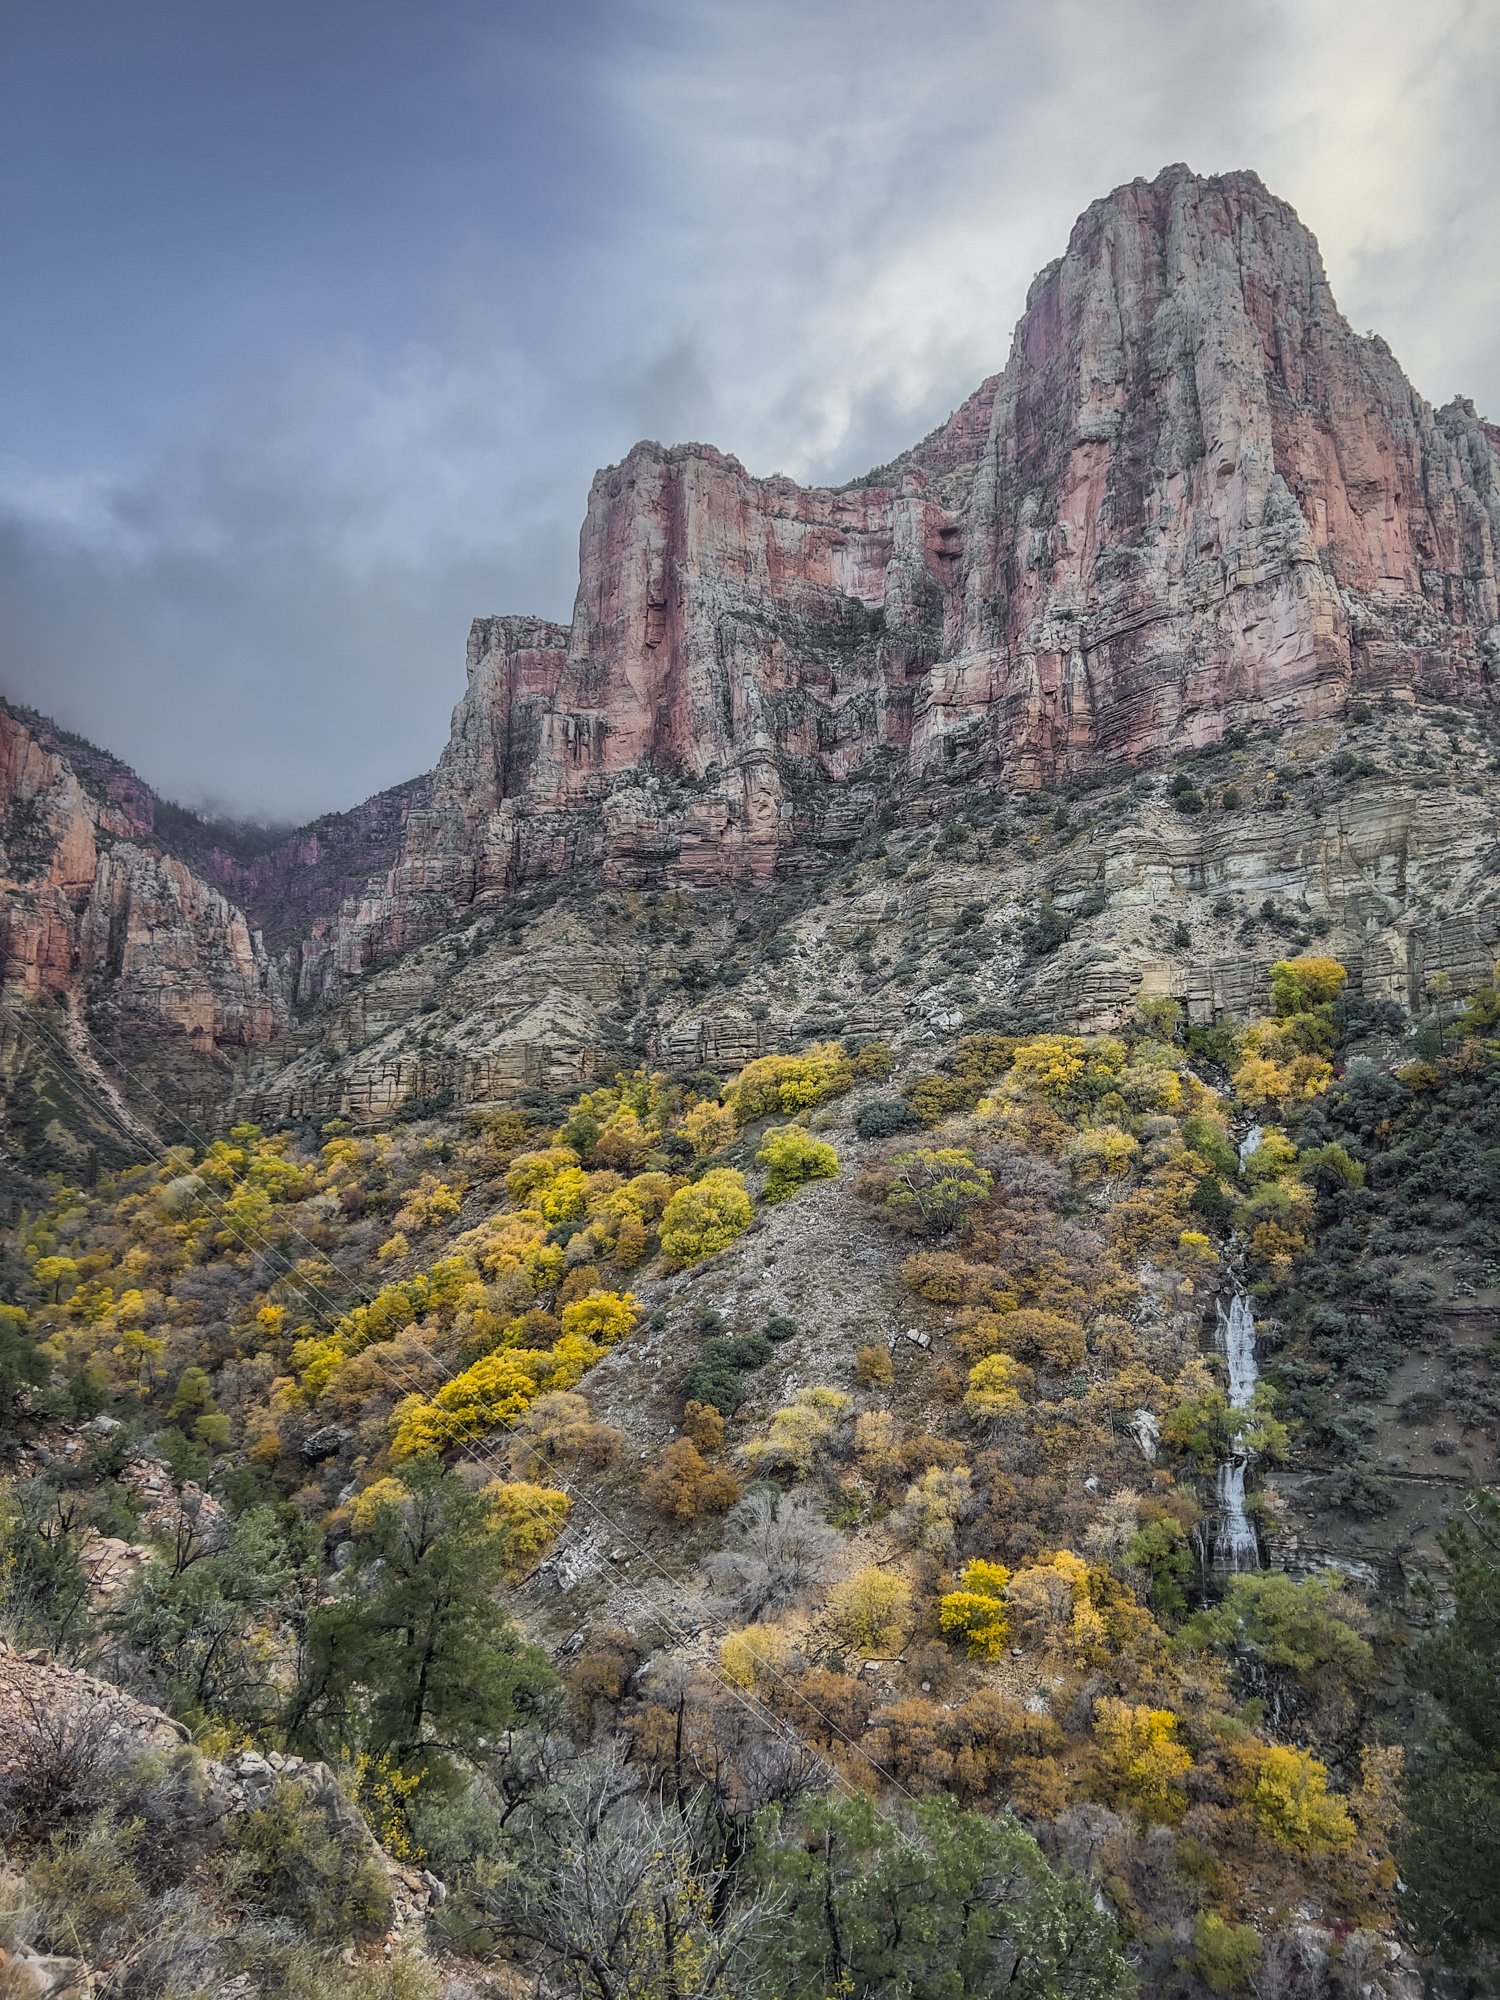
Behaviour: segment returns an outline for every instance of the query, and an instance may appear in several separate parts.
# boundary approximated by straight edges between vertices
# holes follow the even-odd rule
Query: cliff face
[[[59,1000],[75,1008],[106,1001],[115,1029],[166,1035],[204,1053],[265,1041],[287,1015],[278,975],[241,909],[153,839],[151,794],[136,777],[109,759],[66,758],[20,717],[0,707],[0,796],[5,804],[0,836],[0,988],[10,1000]]]
[[[951,656],[932,675],[923,752],[974,735],[988,764],[1025,781],[1047,780],[1212,739],[1229,723],[1323,714],[1353,686],[1455,700],[1494,694],[1500,504],[1493,437],[1464,405],[1435,414],[1412,390],[1382,342],[1357,338],[1336,310],[1311,234],[1249,174],[1204,182],[1178,168],[1098,202],[1076,225],[1067,255],[1035,283],[995,400],[990,433],[966,507],[961,616]]]
[[[1035,281],[1006,366],[922,446],[860,484],[835,492],[758,478],[710,447],[643,444],[595,479],[582,532],[579,592],[570,629],[509,617],[477,621],[470,640],[469,681],[426,813],[413,815],[397,868],[342,918],[334,954],[345,972],[379,959],[479,896],[588,864],[616,883],[754,881],[818,866],[901,788],[942,783],[1020,790],[1147,761],[1218,738],[1230,725],[1309,720],[1338,711],[1353,689],[1468,702],[1493,699],[1500,634],[1497,434],[1460,401],[1436,413],[1410,388],[1383,342],[1356,337],[1335,307],[1312,235],[1249,173],[1204,180],[1176,167],[1097,202],[1076,224],[1066,255]]]
[[[887,804],[927,813],[946,796],[1010,793],[1137,766],[1220,738],[1231,726],[1317,722],[1362,690],[1414,700],[1493,701],[1500,653],[1498,434],[1461,401],[1435,413],[1410,387],[1381,341],[1356,337],[1335,308],[1312,235],[1249,173],[1204,180],[1179,167],[1115,191],[1079,219],[1065,255],[1035,280],[1007,362],[929,440],[840,491],[759,478],[711,447],[642,445],[594,479],[581,535],[579,588],[571,626],[515,616],[477,620],[470,635],[467,689],[436,772],[247,858],[164,826],[146,788],[102,753],[62,757],[72,777],[34,763],[60,753],[42,741],[9,752],[5,792],[24,819],[39,799],[49,832],[45,861],[12,868],[7,953],[26,991],[109,984],[120,1008],[217,1045],[265,1039],[290,1007],[323,999],[489,900],[582,868],[618,886],[753,883],[818,871]]]

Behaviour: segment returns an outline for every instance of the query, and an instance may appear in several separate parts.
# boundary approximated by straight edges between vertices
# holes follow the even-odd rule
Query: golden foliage
[[[1179,1719],[1171,1710],[1131,1704],[1109,1696],[1095,1703],[1094,1732],[1104,1776],[1118,1796],[1136,1806],[1145,1819],[1170,1823],[1180,1817],[1186,1802],[1184,1781],[1192,1765],[1192,1754],[1179,1737]]]
[[[742,1449],[747,1462],[758,1469],[784,1469],[804,1478],[810,1472],[817,1457],[828,1447],[853,1400],[847,1393],[825,1386],[812,1386],[799,1391],[791,1403],[777,1410],[764,1437],[750,1440]]]
[[[1006,1353],[984,1356],[971,1367],[963,1400],[966,1414],[976,1422],[994,1422],[1018,1418],[1024,1411],[1023,1392],[1031,1386],[1030,1372]]]
[[[774,1623],[759,1623],[727,1633],[720,1643],[720,1663],[727,1678],[736,1686],[748,1689],[779,1680],[786,1670],[792,1657],[792,1648],[784,1628]]]
[[[768,1055],[748,1063],[722,1095],[740,1127],[770,1113],[792,1114],[807,1110],[829,1098],[847,1092],[854,1080],[854,1066],[838,1042],[814,1043],[803,1055]]]
[[[1003,1602],[1010,1574],[1002,1565],[975,1558],[965,1566],[955,1589],[939,1597],[939,1627],[946,1638],[963,1640],[971,1658],[996,1659],[1003,1655],[1010,1632]]]
[[[754,1211],[743,1176],[734,1169],[711,1169],[697,1181],[673,1194],[663,1211],[660,1238],[664,1257],[679,1267],[699,1262],[729,1246],[750,1224]]]
[[[505,1540],[507,1568],[516,1575],[530,1569],[564,1526],[571,1504],[566,1492],[523,1480],[490,1482],[483,1490],[491,1505],[494,1519]]]
[[[692,1439],[685,1437],[671,1441],[642,1483],[642,1495],[648,1504],[666,1517],[679,1522],[689,1522],[726,1511],[740,1498],[740,1484],[728,1467],[709,1465]]]
[[[829,1627],[838,1643],[868,1655],[892,1650],[898,1646],[909,1624],[912,1608],[911,1589],[900,1576],[869,1564],[833,1587],[828,1596],[826,1610]]]

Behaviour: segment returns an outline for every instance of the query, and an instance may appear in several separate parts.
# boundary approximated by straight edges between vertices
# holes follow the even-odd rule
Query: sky
[[[642,437],[714,442],[759,472],[838,482],[922,437],[1003,361],[1032,275],[1063,250],[1075,215],[1112,187],[1180,159],[1204,174],[1251,166],[1317,233],[1337,299],[1358,331],[1378,330],[1434,403],[1463,392],[1500,420],[1500,9],[1483,0],[888,0],[550,0],[0,0],[0,687],[125,757],[163,794],[210,810],[282,821],[340,808],[432,765],[446,738],[472,616],[507,611],[569,616],[588,480]]]

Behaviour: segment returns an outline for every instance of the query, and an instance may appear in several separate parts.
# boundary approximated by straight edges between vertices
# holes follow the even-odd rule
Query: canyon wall
[[[167,813],[124,765],[13,714],[4,721],[5,986],[15,993],[56,996],[216,1051],[266,1040],[291,1016],[486,905],[546,879],[594,870],[613,886],[751,884],[818,872],[884,809],[926,815],[979,793],[1023,792],[1140,766],[1247,728],[1337,716],[1357,691],[1414,702],[1492,703],[1500,657],[1500,435],[1459,400],[1436,412],[1413,391],[1382,341],[1356,336],[1336,309],[1312,235],[1251,173],[1204,179],[1176,166],[1094,203],[1032,288],[1005,366],[917,448],[842,490],[758,478],[710,446],[641,444],[593,481],[580,540],[580,581],[571,625],[518,616],[476,620],[451,739],[434,773],[247,856],[216,844],[211,829]]]
[[[280,974],[242,910],[154,839],[152,795],[132,772],[84,746],[64,745],[44,724],[32,729],[22,716],[0,706],[0,991],[9,1002],[60,1002],[73,1014],[86,1011],[96,1029],[107,1015],[112,1038],[138,1031],[171,1038],[204,1055],[265,1041],[284,1024],[288,1012]]]
[[[1006,366],[925,443],[865,480],[836,491],[759,478],[711,447],[642,445],[595,478],[581,535],[579,591],[570,628],[510,617],[476,621],[452,740],[390,877],[345,910],[330,948],[342,973],[368,966],[483,895],[587,865],[617,883],[755,881],[812,870],[853,839],[883,801],[931,785],[1025,790],[1149,762],[1247,726],[1336,714],[1354,689],[1414,700],[1492,701],[1500,655],[1498,434],[1461,401],[1435,412],[1410,386],[1382,341],[1356,336],[1336,309],[1312,235],[1248,172],[1207,180],[1175,167],[1096,202],[1077,223],[1066,254],[1035,281]]]

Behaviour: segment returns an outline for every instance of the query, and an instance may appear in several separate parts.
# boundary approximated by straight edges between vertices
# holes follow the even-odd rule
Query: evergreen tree
[[[1453,1965],[1494,1960],[1500,1948],[1500,1499],[1480,1491],[1469,1498],[1469,1523],[1457,1522],[1442,1537],[1453,1597],[1452,1614],[1415,1645],[1409,1663],[1409,1678],[1438,1704],[1442,1717],[1410,1762],[1405,1786],[1408,1823],[1401,1863],[1406,1917],[1421,1940]]]
[[[0,1304],[0,1429],[7,1430],[13,1425],[29,1391],[46,1383],[51,1375],[50,1366],[30,1336],[26,1314],[18,1307]]]
[[[357,1749],[409,1771],[449,1774],[454,1756],[473,1759],[505,1729],[535,1710],[555,1684],[543,1654],[522,1641],[495,1596],[505,1577],[509,1546],[490,1499],[432,1456],[411,1461],[367,1497],[341,1591],[309,1619],[304,1672],[293,1703],[292,1730],[335,1751]]]
[[[298,1615],[309,1572],[306,1530],[285,1532],[274,1507],[259,1504],[243,1512],[214,1546],[180,1566],[157,1557],[138,1574],[112,1622],[119,1646],[146,1672],[157,1697],[171,1712],[195,1720],[219,1713],[253,1725],[269,1718],[278,1702],[275,1654],[265,1643],[265,1626],[292,1623]]]
[[[881,1815],[871,1799],[826,1797],[808,1805],[790,1838],[773,1812],[763,1823],[757,1870],[784,1897],[784,1915],[771,1940],[772,1991],[848,1993],[855,2000],[972,2000],[1003,1991],[1017,2000],[1126,2000],[1134,1979],[1117,1950],[1114,1927],[1083,1884],[1052,1872],[1035,1842],[1013,1819],[964,1811],[948,1796],[919,1800],[900,1828]]]

